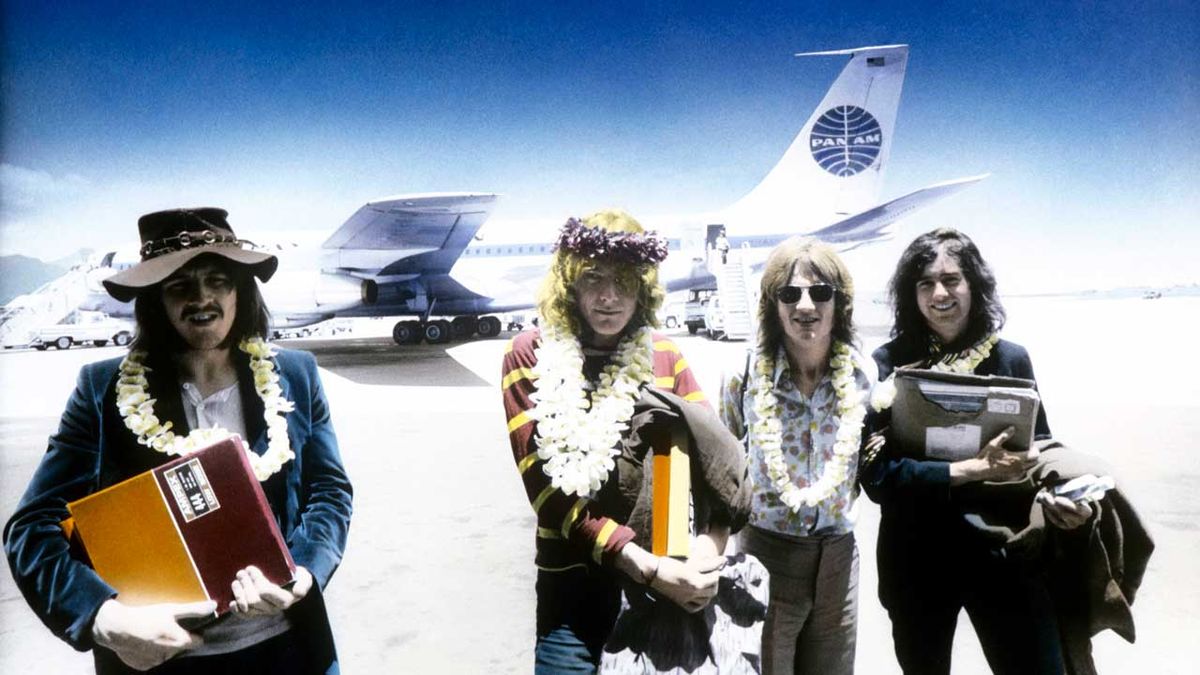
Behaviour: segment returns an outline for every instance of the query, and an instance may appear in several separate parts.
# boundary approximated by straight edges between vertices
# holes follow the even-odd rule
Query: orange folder
[[[685,558],[689,555],[690,535],[689,501],[690,493],[690,461],[688,453],[688,435],[685,429],[674,429],[668,442],[658,444],[653,448],[652,541],[652,551],[655,555]]]
[[[134,605],[215,600],[218,615],[226,613],[233,598],[231,586],[237,571],[251,565],[257,566],[268,580],[281,586],[293,582],[295,568],[264,494],[250,466],[240,437],[234,436],[66,505],[72,517],[62,523],[65,534],[81,549],[100,577],[117,589],[120,602]]]

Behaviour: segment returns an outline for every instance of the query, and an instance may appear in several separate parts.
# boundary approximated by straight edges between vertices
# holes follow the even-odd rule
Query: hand
[[[1016,452],[1006,450],[1003,446],[1015,432],[1015,428],[1010,426],[1003,431],[985,445],[974,458],[955,462],[950,465],[950,477],[952,485],[981,481],[1007,482],[1020,479],[1037,461],[1040,452],[1035,446],[1026,451]]]
[[[106,601],[100,608],[93,623],[92,632],[96,644],[112,650],[125,664],[136,670],[143,671],[155,667],[182,652],[199,646],[203,642],[201,637],[182,628],[178,623],[178,619],[210,616],[217,607],[213,601],[190,603],[168,603],[140,606],[125,605],[114,598]]]
[[[1037,493],[1035,500],[1041,504],[1047,520],[1054,526],[1064,530],[1072,530],[1086,523],[1093,514],[1094,510],[1089,501],[1076,502],[1061,496],[1054,495],[1044,489]]]
[[[710,526],[709,530],[692,538],[689,557],[703,557],[724,556],[730,535],[730,528],[726,526]]]
[[[886,437],[884,431],[877,431],[870,435],[863,447],[863,453],[870,458],[883,449],[886,443]]]
[[[690,557],[686,562],[667,557],[660,557],[657,574],[651,582],[650,587],[690,613],[698,612],[708,605],[717,594],[720,575],[720,571],[724,566],[726,561],[723,556]]]
[[[230,603],[230,608],[234,613],[249,616],[264,616],[278,614],[289,608],[306,596],[312,586],[313,580],[311,574],[303,567],[296,567],[296,579],[290,590],[282,588],[268,580],[256,566],[250,566],[238,572],[236,578],[231,584],[235,600]]]

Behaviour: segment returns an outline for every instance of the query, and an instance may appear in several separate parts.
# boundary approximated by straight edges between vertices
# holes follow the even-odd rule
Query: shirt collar
[[[199,403],[212,404],[218,404],[225,403],[238,388],[238,382],[215,392],[206,398],[202,398],[199,390],[192,382],[185,382],[181,384],[181,389],[186,400],[194,406],[201,404]]]

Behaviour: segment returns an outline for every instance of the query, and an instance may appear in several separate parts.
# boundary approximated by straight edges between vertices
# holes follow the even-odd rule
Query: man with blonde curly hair
[[[626,212],[608,209],[581,220],[570,218],[561,230],[550,269],[537,298],[542,328],[524,332],[512,340],[504,356],[502,390],[512,451],[528,497],[536,513],[537,617],[536,673],[594,672],[620,606],[620,580],[649,588],[691,612],[700,611],[715,595],[729,527],[716,525],[698,539],[687,562],[654,555],[634,542],[638,534],[601,505],[628,480],[608,480],[617,473],[613,459],[629,431],[634,405],[643,389],[656,388],[708,407],[693,374],[675,344],[653,330],[665,293],[658,281],[658,265],[667,255],[667,241],[644,228]]]

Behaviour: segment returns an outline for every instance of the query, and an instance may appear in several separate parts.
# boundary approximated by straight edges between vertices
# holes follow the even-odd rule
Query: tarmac
[[[511,461],[498,387],[500,360],[508,336],[446,346],[398,347],[387,336],[285,341],[285,346],[311,350],[319,361],[347,469],[355,486],[354,516],[344,562],[325,591],[344,673],[530,673],[534,638],[533,518]],[[1105,673],[1193,673],[1200,653],[1200,586],[1196,563],[1200,558],[1200,386],[1200,361],[1187,356],[1200,319],[1200,297],[1165,297],[1157,300],[1032,298],[1006,299],[1010,320],[1005,336],[1030,350],[1053,431],[1064,442],[1104,457],[1119,468],[1118,480],[1150,528],[1158,546],[1134,605],[1138,641],[1131,645],[1109,631],[1092,640],[1098,668]],[[0,520],[9,518],[55,427],[80,365],[122,353],[117,347],[56,352],[6,351],[0,354]],[[0,673],[91,673],[91,659],[56,640],[27,607],[3,562],[0,574]],[[899,674],[892,650],[889,622],[876,597],[875,539],[879,509],[864,498],[857,533],[861,561],[857,672]],[[747,343],[722,343],[672,332],[710,397],[716,393],[721,369],[740,365]],[[987,673],[986,663],[964,613],[955,639],[954,673]],[[865,305],[857,313],[864,352],[886,340],[886,308]]]

